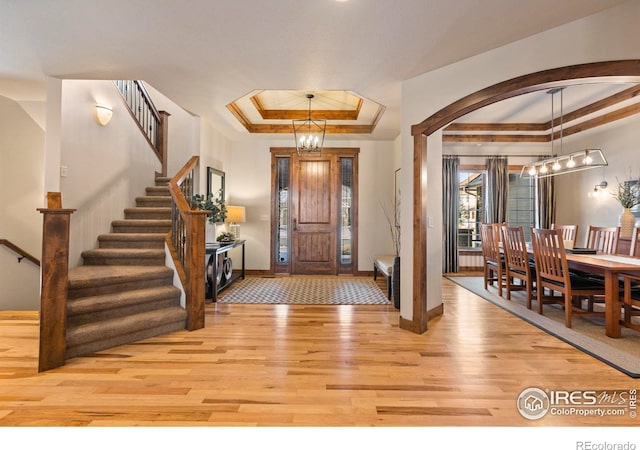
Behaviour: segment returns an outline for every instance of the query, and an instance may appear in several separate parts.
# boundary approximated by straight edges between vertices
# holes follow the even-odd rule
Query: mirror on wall
[[[221,198],[225,199],[225,172],[211,167],[207,167],[207,196],[210,194],[214,194],[214,197],[220,190],[221,194]]]

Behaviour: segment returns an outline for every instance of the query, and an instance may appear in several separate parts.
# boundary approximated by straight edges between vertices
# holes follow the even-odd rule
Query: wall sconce
[[[97,120],[100,125],[105,126],[110,122],[113,113],[111,108],[103,105],[96,105],[96,114]]]
[[[240,236],[240,227],[239,223],[244,223],[246,220],[246,214],[244,206],[226,206],[226,215],[225,222],[229,223],[229,231],[233,234],[235,239],[238,239]]]
[[[590,196],[597,197],[601,194],[599,193],[604,193],[606,190],[608,185],[607,181],[603,180],[598,184],[594,186],[593,192]]]

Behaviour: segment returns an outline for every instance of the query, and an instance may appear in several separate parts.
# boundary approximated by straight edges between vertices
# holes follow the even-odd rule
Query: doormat
[[[600,360],[633,378],[640,378],[640,333],[621,326],[621,338],[610,338],[606,336],[605,331],[604,318],[594,317],[580,317],[574,316],[572,320],[572,328],[567,328],[564,323],[564,310],[558,305],[545,305],[543,315],[537,314],[537,303],[533,303],[534,310],[529,310],[526,306],[526,291],[512,291],[510,301],[498,295],[495,287],[491,286],[484,290],[483,277],[457,277],[446,277],[462,287],[506,310],[548,333],[556,337],[578,349]]]
[[[243,280],[236,280],[233,287],[226,293],[221,293],[217,303],[272,304],[330,305],[386,305],[391,304],[386,296],[372,279],[362,278],[342,278],[276,277],[274,278],[247,278]]]

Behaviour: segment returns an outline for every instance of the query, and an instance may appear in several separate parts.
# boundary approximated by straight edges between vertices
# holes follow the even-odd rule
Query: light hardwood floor
[[[638,421],[625,417],[548,416],[538,421],[525,420],[516,410],[516,399],[524,388],[535,386],[545,389],[595,389],[618,390],[637,387],[638,382],[444,279],[444,315],[430,322],[428,331],[420,336],[398,328],[399,313],[391,306],[294,306],[206,304],[206,328],[192,332],[179,332],[67,361],[68,365],[45,373],[37,374],[38,325],[37,312],[0,312],[0,426],[463,426],[636,426]]]

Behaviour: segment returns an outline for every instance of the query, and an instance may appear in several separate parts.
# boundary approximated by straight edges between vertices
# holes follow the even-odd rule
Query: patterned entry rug
[[[586,353],[606,363],[633,378],[640,378],[640,332],[621,327],[621,337],[616,339],[607,337],[605,333],[604,319],[597,317],[574,317],[572,321],[572,328],[567,328],[564,323],[564,312],[562,308],[556,305],[549,305],[544,307],[544,315],[537,314],[535,301],[532,310],[526,308],[526,295],[524,291],[513,292],[511,301],[499,296],[496,287],[490,286],[485,291],[482,277],[451,276],[447,278],[455,283],[502,308]]]
[[[372,279],[362,278],[323,278],[293,277],[276,277],[274,278],[247,278],[243,280],[237,280],[228,292],[222,293],[218,299],[218,303],[285,304],[320,305],[370,305],[389,304],[387,297]]]

